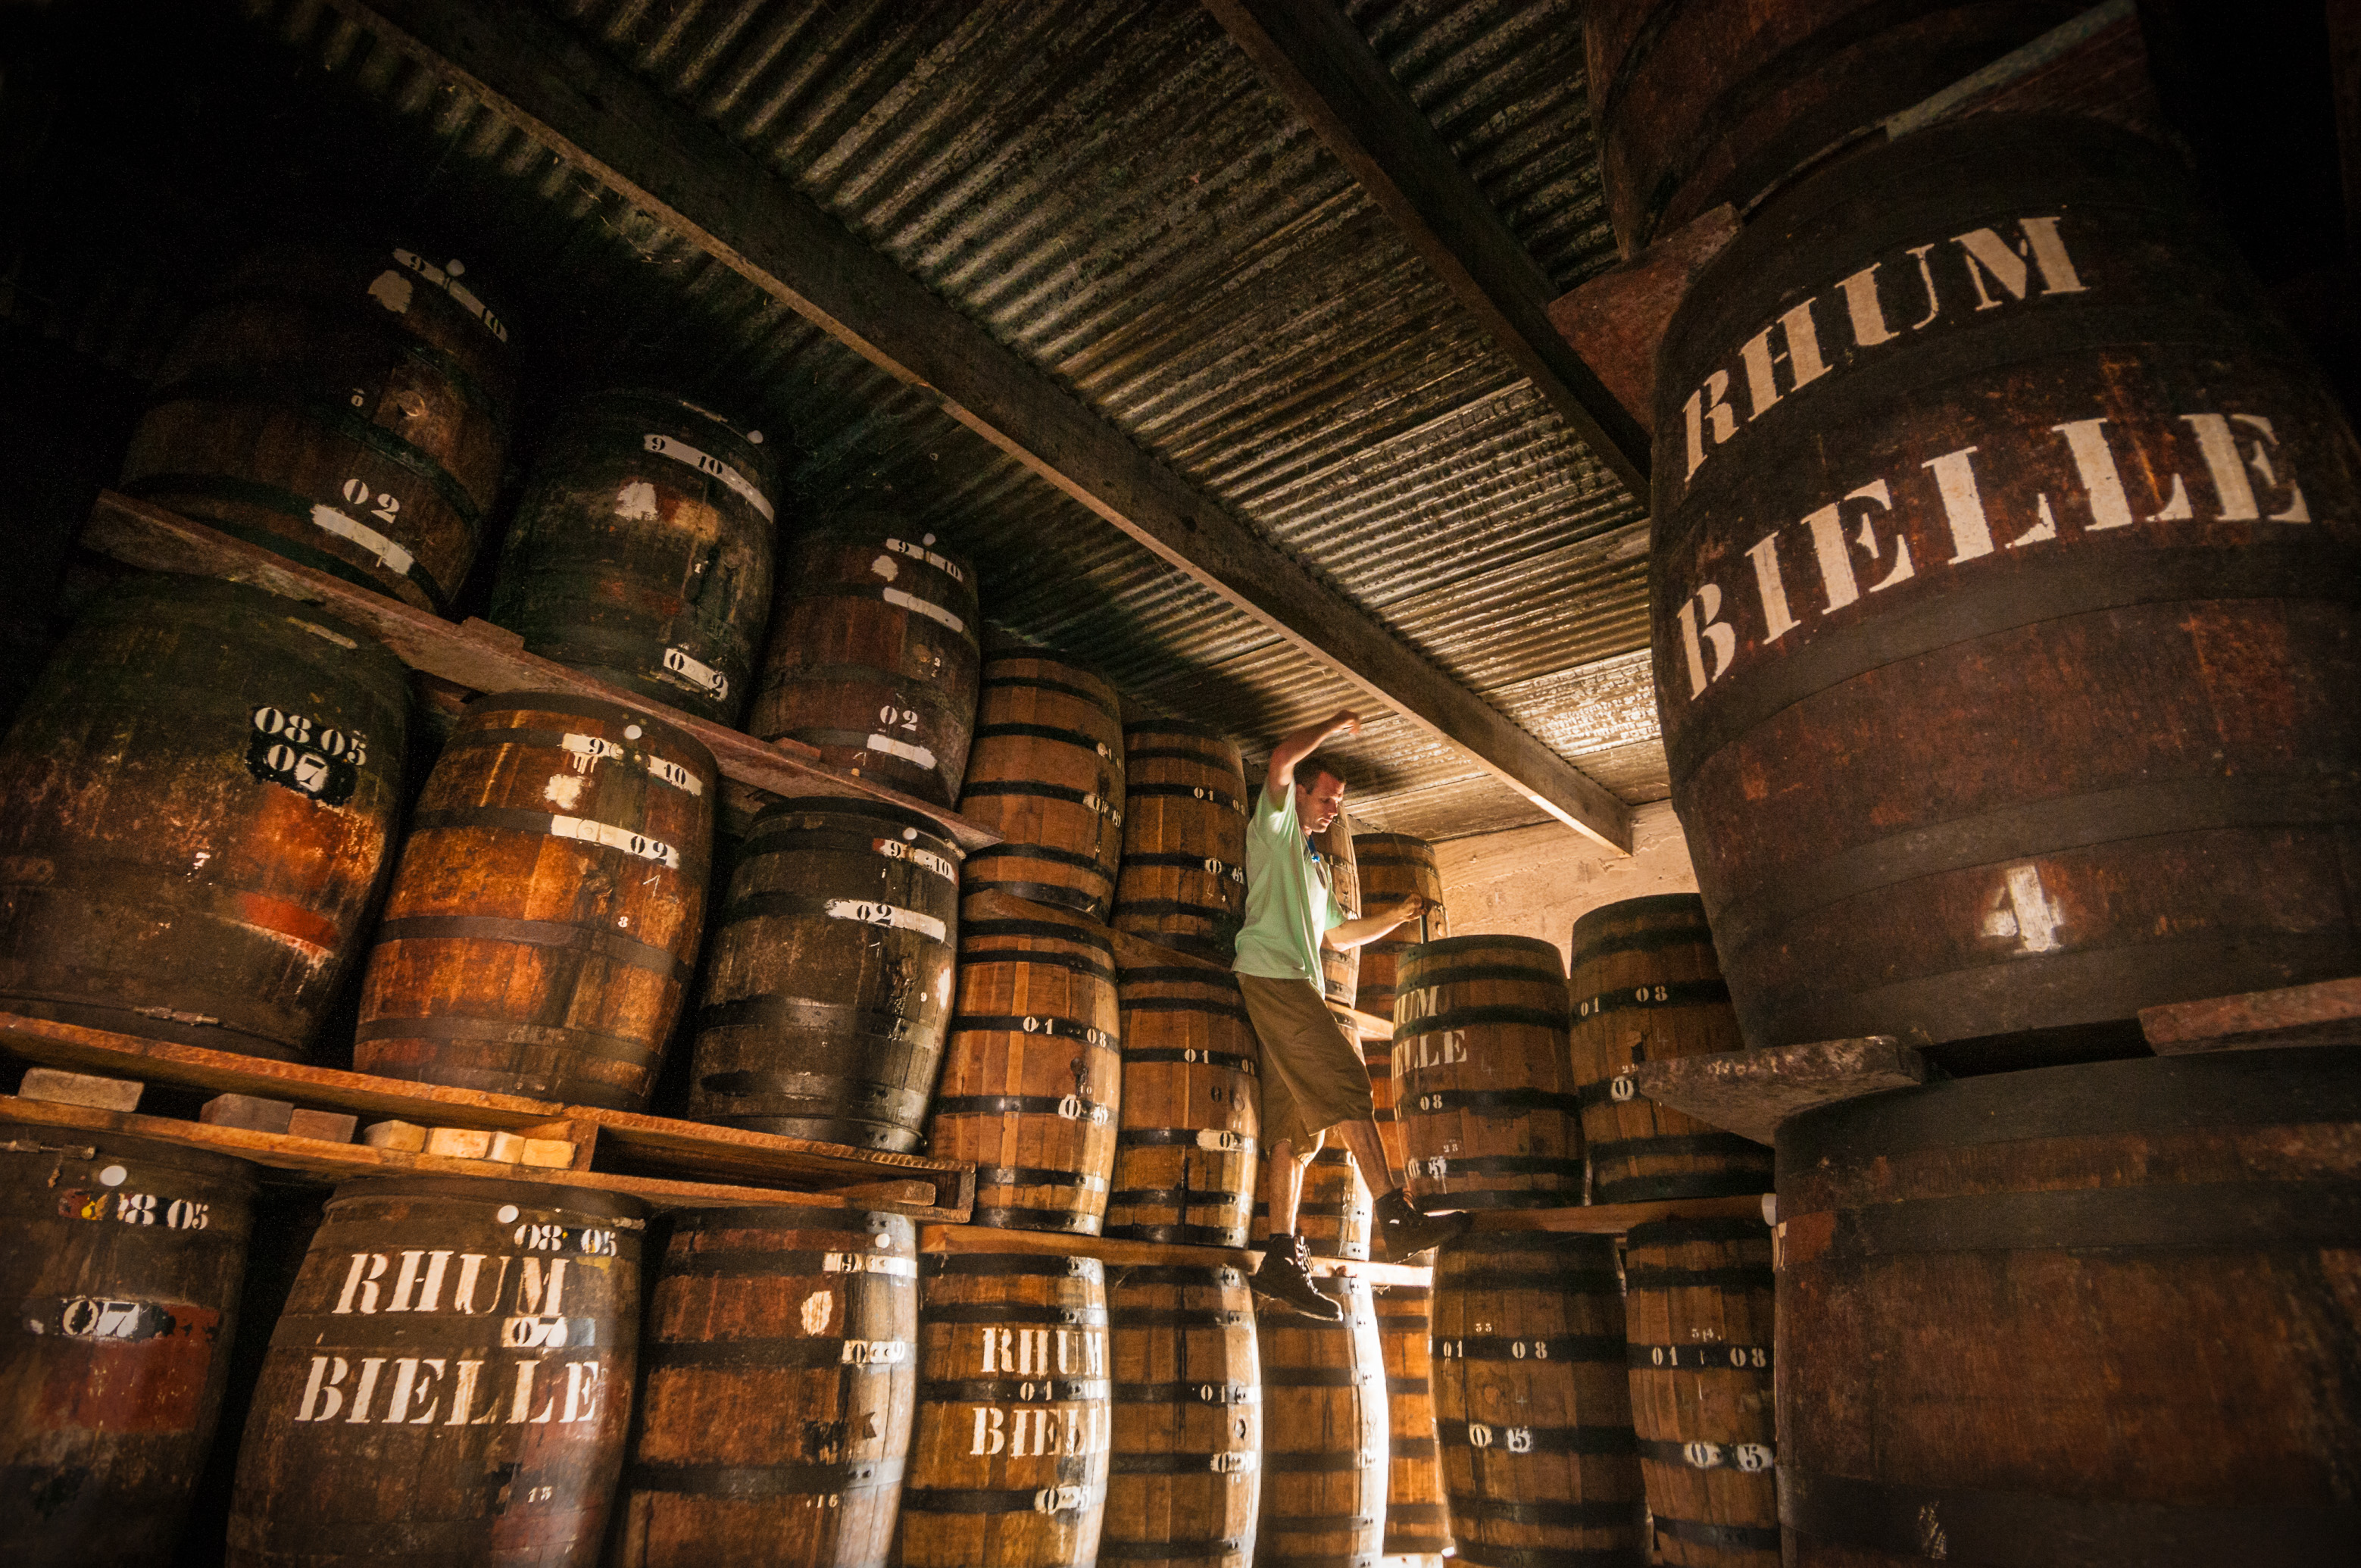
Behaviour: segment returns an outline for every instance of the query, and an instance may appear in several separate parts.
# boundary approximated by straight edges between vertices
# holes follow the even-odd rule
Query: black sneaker
[[[1268,1241],[1259,1267],[1250,1278],[1252,1290],[1296,1315],[1325,1322],[1341,1322],[1345,1315],[1342,1304],[1318,1292],[1308,1272],[1308,1249],[1301,1235],[1274,1235]]]
[[[1382,1260],[1401,1263],[1466,1233],[1472,1225],[1472,1218],[1464,1212],[1431,1216],[1413,1207],[1401,1189],[1393,1189],[1375,1201],[1373,1212],[1373,1234]]]

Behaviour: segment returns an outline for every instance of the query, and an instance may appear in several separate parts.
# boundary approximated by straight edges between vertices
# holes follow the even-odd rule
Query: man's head
[[[1293,773],[1298,821],[1307,832],[1323,832],[1334,821],[1341,809],[1347,783],[1334,764],[1316,754],[1298,763]]]

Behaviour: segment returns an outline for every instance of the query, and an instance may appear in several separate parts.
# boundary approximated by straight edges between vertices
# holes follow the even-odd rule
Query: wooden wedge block
[[[37,1067],[27,1069],[18,1091],[19,1098],[126,1113],[135,1111],[144,1088],[142,1081],[95,1076],[47,1068]]]
[[[2302,1045],[2361,1043],[2361,976],[2279,989],[2142,1009],[2138,1016],[2148,1045],[2160,1055]]]
[[[1765,1049],[1708,1054],[1636,1064],[1630,1073],[1641,1095],[1765,1145],[1773,1142],[1778,1124],[1799,1113],[1871,1093],[1920,1085],[1935,1073],[1919,1052],[1891,1036],[1870,1036]]]
[[[199,1120],[206,1124],[273,1134],[289,1133],[295,1108],[290,1102],[236,1093],[225,1093],[207,1102],[200,1108]]]
[[[420,1124],[398,1120],[390,1120],[371,1124],[362,1132],[362,1142],[368,1146],[401,1152],[418,1153],[425,1150],[428,1130]]]
[[[353,1139],[357,1120],[355,1114],[298,1108],[293,1113],[286,1131],[291,1135],[335,1143],[349,1143]]]
[[[576,1157],[577,1146],[573,1141],[529,1138],[524,1140],[520,1163],[529,1167],[551,1168],[571,1168]]]
[[[522,1162],[525,1139],[514,1133],[506,1131],[495,1131],[490,1134],[489,1146],[484,1157],[499,1162],[514,1164]]]
[[[427,1130],[423,1152],[431,1156],[457,1158],[486,1159],[489,1157],[493,1134],[489,1130],[438,1127]]]

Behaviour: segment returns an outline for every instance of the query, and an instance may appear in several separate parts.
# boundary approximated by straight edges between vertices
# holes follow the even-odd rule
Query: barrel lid
[[[749,838],[774,820],[801,814],[821,814],[852,817],[885,824],[904,832],[917,831],[949,848],[951,840],[944,826],[920,813],[889,803],[861,796],[817,796],[782,797],[763,809],[750,828]]]
[[[463,721],[478,716],[507,711],[537,711],[596,718],[627,728],[637,725],[646,733],[641,738],[658,737],[702,764],[705,783],[710,785],[719,779],[719,767],[708,746],[685,729],[635,705],[571,693],[534,691],[482,694],[467,703]]]
[[[1578,917],[1571,928],[1571,945],[1578,956],[1595,944],[1611,949],[1616,944],[1604,939],[1607,933],[1645,927],[1654,931],[1693,925],[1699,938],[1711,938],[1702,895],[1691,892],[1634,898],[1603,905]]]
[[[494,1209],[496,1222],[505,1223],[496,1212],[512,1205],[517,1211],[568,1213],[607,1223],[633,1233],[644,1230],[649,1205],[629,1195],[599,1190],[524,1180],[463,1177],[405,1176],[363,1179],[337,1184],[328,1201],[328,1209],[350,1201],[414,1199]]]
[[[250,1164],[233,1157],[169,1142],[113,1132],[0,1120],[0,1152],[25,1155],[46,1154],[102,1165],[117,1160],[131,1160],[198,1174],[213,1179],[254,1187],[256,1175]]]
[[[1411,946],[1403,958],[1407,964],[1486,948],[1516,950],[1538,958],[1545,954],[1550,959],[1550,973],[1563,979],[1562,959],[1555,944],[1546,939],[1521,936],[1475,934],[1439,938]]]

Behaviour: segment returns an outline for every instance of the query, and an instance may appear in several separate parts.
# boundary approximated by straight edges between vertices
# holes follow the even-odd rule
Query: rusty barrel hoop
[[[1431,1285],[1389,1284],[1374,1288],[1374,1304],[1386,1368],[1389,1426],[1390,1463],[1382,1552],[1386,1557],[1411,1556],[1438,1558],[1452,1550],[1433,1400],[1431,1342],[1433,1290]]]
[[[342,1183],[329,1200],[266,1356],[241,1444],[229,1522],[227,1562],[240,1568],[357,1568],[361,1563],[491,1562],[507,1557],[565,1568],[596,1564],[624,1452],[635,1376],[644,1205],[620,1194],[535,1182],[456,1178],[395,1178]]]
[[[275,1058],[302,1060],[356,955],[361,929],[393,869],[409,697],[407,671],[386,649],[342,620],[254,587],[181,576],[151,575],[126,579],[96,598],[63,642],[0,748],[0,1002],[14,1011],[103,1029]]]
[[[225,1157],[109,1133],[0,1121],[0,1292],[10,1306],[4,1335],[10,1422],[0,1441],[0,1464],[10,1482],[0,1493],[0,1532],[21,1568],[60,1568],[168,1561],[203,1478],[226,1383],[251,1226],[252,1168]]]
[[[917,1227],[902,1215],[763,1206],[677,1213],[648,1305],[637,1420],[619,1499],[614,1562],[630,1568],[755,1561],[812,1568],[869,1568],[887,1559],[911,1441],[918,1377]]]
[[[1257,1302],[1264,1405],[1263,1484],[1255,1562],[1264,1568],[1367,1568],[1381,1552],[1389,1466],[1389,1413],[1384,1354],[1368,1281],[1337,1274],[1314,1279],[1314,1288],[1345,1310],[1342,1322],[1321,1322]]]
[[[764,740],[790,739],[818,748],[823,762],[939,806],[952,803],[967,769],[978,702],[980,614],[973,565],[936,538],[886,513],[851,512],[829,515],[799,536],[789,552],[758,694],[748,718],[748,731]]]
[[[704,965],[685,1114],[695,1120],[905,1154],[917,1150],[941,1064],[950,1014],[959,929],[958,851],[933,820],[885,804],[829,796],[774,801],[757,817],[742,844]]]
[[[1246,824],[1250,802],[1238,746],[1208,726],[1160,718],[1124,727],[1126,795],[1122,852],[1111,924],[1117,929],[1224,965],[1231,961],[1245,911]]]
[[[719,773],[708,751],[687,734],[633,707],[569,694],[522,693],[482,696],[468,705],[419,798],[363,983],[354,1058],[358,1069],[379,1075],[622,1110],[643,1108],[692,971],[702,926]]]
[[[1366,1261],[1370,1258],[1374,1199],[1351,1152],[1340,1146],[1326,1146],[1304,1164],[1298,1206],[1297,1230],[1314,1256]],[[1254,1205],[1249,1244],[1258,1247],[1269,1235],[1268,1200],[1258,1198]]]
[[[118,488],[298,562],[439,614],[448,614],[475,557],[500,482],[514,396],[506,323],[479,299],[456,261],[445,268],[404,246],[376,247],[287,247],[258,253],[234,266],[215,297],[181,332],[159,368],[148,407],[134,433]]]
[[[1422,927],[1417,920],[1358,948],[1357,1009],[1382,1017],[1393,1016],[1399,965],[1410,949],[1422,941],[1449,936],[1447,916],[1442,905],[1443,889],[1431,843],[1405,833],[1359,832],[1353,839],[1362,909],[1365,914],[1414,893],[1429,901]]]
[[[1660,358],[1652,583],[1654,661],[1673,789],[1745,1039],[1761,1047],[1887,1033],[1924,1039],[1955,1073],[2145,1052],[2135,1018],[2142,1007],[2349,975],[2361,968],[2361,936],[2342,861],[2361,811],[2357,797],[2361,457],[2347,420],[2168,151],[2109,126],[2067,117],[1990,114],[1918,132],[1819,173],[1766,208],[1688,292]]]
[[[728,726],[745,709],[772,598],[776,509],[775,443],[686,398],[653,389],[624,388],[593,393],[566,412],[544,444],[508,532],[493,591],[490,620],[523,635],[527,651],[640,695]]]
[[[1112,907],[1124,828],[1125,773],[1119,700],[1113,685],[1080,666],[1040,656],[1004,654],[986,662],[975,741],[959,803],[960,814],[1002,835],[1004,843],[973,852],[967,883],[1104,921]]]
[[[1246,1245],[1260,1166],[1259,1046],[1231,972],[1211,965],[1134,963],[1117,955],[1123,1083],[1115,1153],[1104,1234],[1160,1244],[1237,1247]]]
[[[1188,1568],[1248,1568],[1254,1558],[1261,1471],[1263,1403],[1255,1319],[1246,1273],[1235,1266],[1173,1264],[1117,1268],[1108,1279],[1113,1449],[1105,1523],[1099,1547],[1100,1563],[1156,1563]]]
[[[2351,1262],[2361,1241],[2361,1045],[2346,1043],[2071,1065],[1936,1083],[1805,1112],[1780,1127],[1776,1362],[1780,1508],[1793,1563],[1862,1565],[1923,1562],[1929,1519],[1953,1562],[2049,1561],[2184,1568],[2262,1557],[2298,1568],[2345,1562],[2361,1532],[2361,1493],[2353,1475],[2361,1417],[2351,1380]]]
[[[1410,947],[1399,972],[1392,1053],[1395,1113],[1402,1131],[1406,1191],[1422,1207],[1463,1210],[1558,1206],[1580,1201],[1584,1170],[1581,1132],[1567,1058],[1565,989],[1562,962],[1554,944],[1539,938],[1486,935],[1445,938]]]

